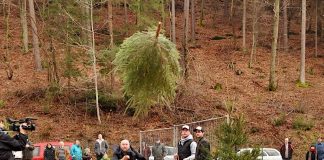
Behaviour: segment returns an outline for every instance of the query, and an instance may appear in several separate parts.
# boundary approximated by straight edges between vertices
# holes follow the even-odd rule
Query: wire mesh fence
[[[173,125],[172,127],[168,128],[153,129],[153,130],[140,131],[140,152],[143,153],[143,147],[146,146],[153,146],[155,142],[159,139],[165,146],[175,147],[176,149],[178,141],[181,139],[181,130],[183,125],[188,125],[190,129],[189,129],[192,134],[194,133],[193,131],[197,126],[201,126],[204,130],[204,136],[210,143],[212,152],[213,151],[215,151],[217,144],[216,131],[220,124],[224,123],[223,122],[228,120],[228,116],[223,116],[225,117],[220,117],[207,119],[205,120],[192,122],[188,123],[180,124]]]

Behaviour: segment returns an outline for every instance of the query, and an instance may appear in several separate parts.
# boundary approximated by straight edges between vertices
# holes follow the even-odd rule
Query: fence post
[[[176,143],[177,145],[177,138],[175,137],[177,137],[176,133],[177,135],[176,131],[176,127],[177,126],[173,125],[173,146],[176,147],[177,147]]]

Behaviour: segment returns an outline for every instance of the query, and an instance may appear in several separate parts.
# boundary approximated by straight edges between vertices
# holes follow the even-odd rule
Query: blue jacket
[[[75,144],[74,144],[71,149],[70,153],[73,160],[82,160],[82,150],[80,146]]]
[[[317,153],[318,159],[319,160],[320,160],[324,159],[324,143],[317,143],[316,146]]]

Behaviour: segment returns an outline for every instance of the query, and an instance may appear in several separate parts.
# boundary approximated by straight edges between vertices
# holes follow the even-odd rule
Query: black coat
[[[210,144],[206,139],[202,137],[202,138],[199,139],[197,143],[196,153],[195,156],[195,160],[211,160],[210,148]]]
[[[310,152],[309,150],[306,154],[306,160],[312,160],[316,160],[316,153],[314,152]],[[311,159],[309,159],[309,158],[310,158]]]
[[[127,150],[129,151],[123,152],[122,150],[119,146],[113,154],[112,160],[118,160],[122,159],[125,155],[127,155],[131,158],[128,160],[146,160],[142,155],[133,149],[131,148]]]
[[[44,151],[44,160],[55,160],[55,150],[53,146],[49,148],[49,147],[46,146],[46,147]]]
[[[12,151],[20,151],[24,149],[26,145],[28,137],[29,136],[22,134],[17,134],[19,135],[15,136],[15,139],[10,137],[10,136],[5,133],[1,131],[0,132],[0,160],[10,160],[14,159],[14,157],[12,153]]]

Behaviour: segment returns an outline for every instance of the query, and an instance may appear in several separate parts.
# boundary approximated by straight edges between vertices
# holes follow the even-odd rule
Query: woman
[[[44,160],[55,160],[55,150],[53,146],[49,143],[48,143],[44,151]]]

